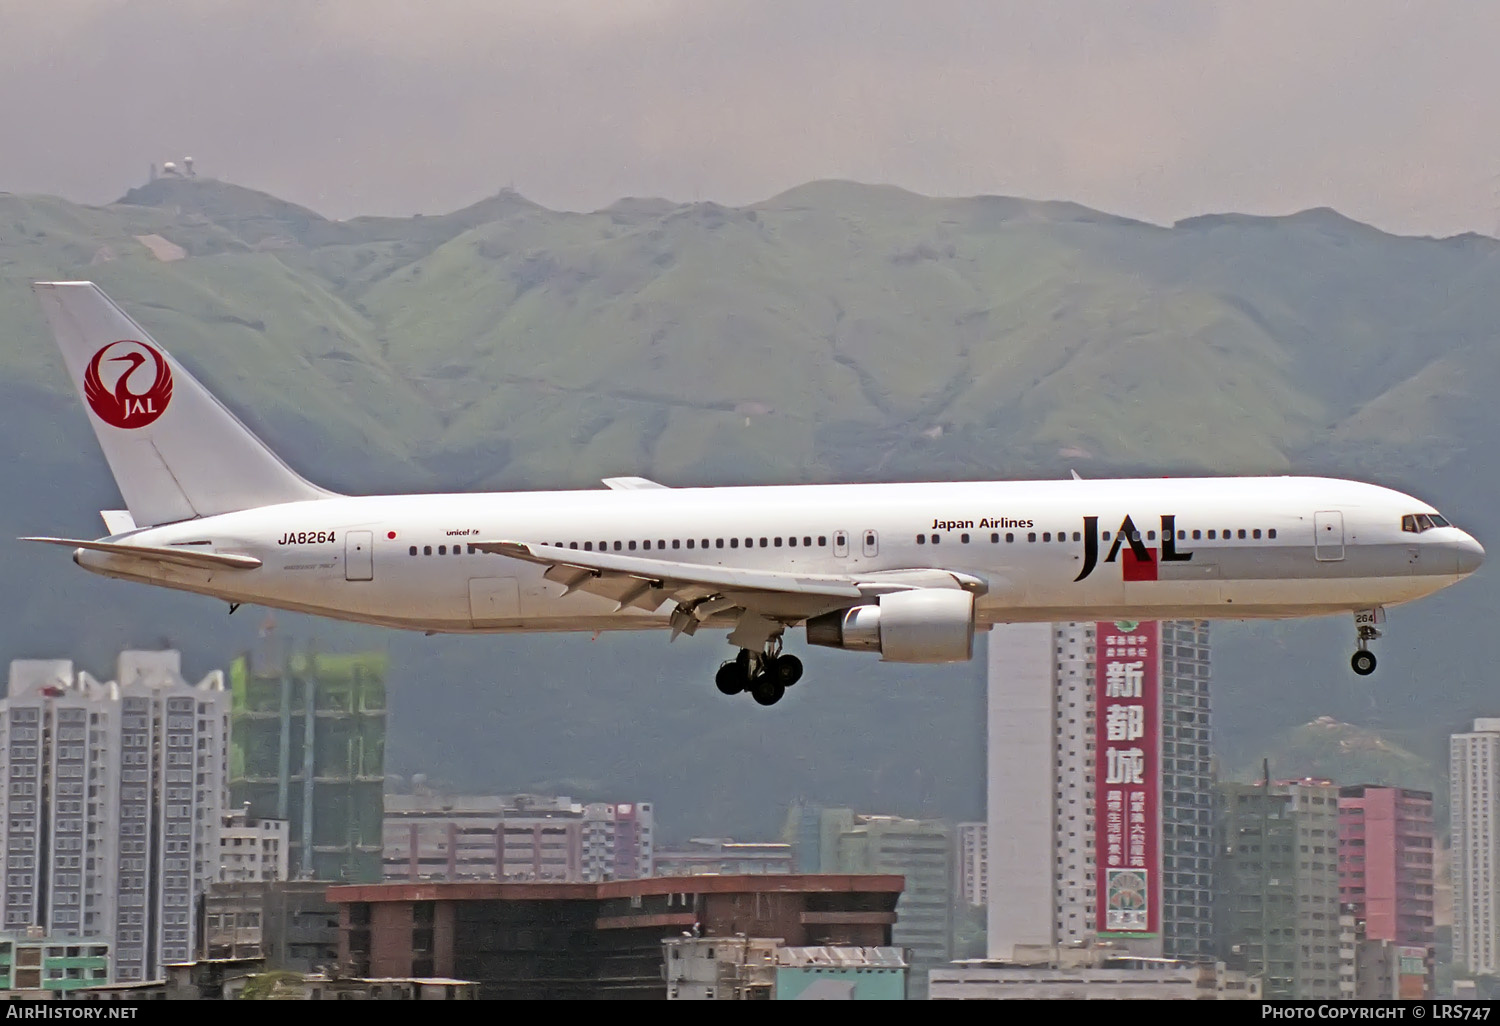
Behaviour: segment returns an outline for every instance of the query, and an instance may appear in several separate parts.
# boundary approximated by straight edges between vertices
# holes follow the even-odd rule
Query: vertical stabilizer
[[[134,524],[144,527],[274,504],[332,496],[297,475],[92,282],[48,282],[33,286]]]

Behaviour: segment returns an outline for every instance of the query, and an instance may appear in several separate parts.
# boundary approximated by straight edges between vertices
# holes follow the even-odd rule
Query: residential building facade
[[[195,903],[219,871],[219,832],[225,808],[228,753],[228,704],[223,675],[216,670],[194,686],[182,678],[179,653],[170,651],[122,651],[114,681],[101,682],[64,660],[21,660],[12,662],[8,696],[0,706],[0,755],[8,791],[2,841],[7,866],[0,887],[5,932],[15,935],[37,926],[49,937],[105,938],[110,947],[112,981],[129,982],[159,978],[162,964],[191,958],[197,944]]]
[[[1266,999],[1332,999],[1340,996],[1341,958],[1338,787],[1326,781],[1302,780],[1256,784],[1226,783],[1218,784],[1220,847],[1214,921],[1219,958],[1230,966],[1262,976]]]
[[[1453,960],[1473,975],[1500,975],[1500,718],[1475,719],[1473,731],[1451,735],[1450,748],[1451,875],[1453,884]]]

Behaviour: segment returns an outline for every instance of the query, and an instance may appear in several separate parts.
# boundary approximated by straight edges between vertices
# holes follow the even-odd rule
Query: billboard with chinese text
[[[1101,934],[1156,935],[1160,930],[1159,801],[1160,792],[1159,725],[1158,623],[1098,623],[1096,630],[1096,702],[1095,831],[1097,916],[1096,929]]]

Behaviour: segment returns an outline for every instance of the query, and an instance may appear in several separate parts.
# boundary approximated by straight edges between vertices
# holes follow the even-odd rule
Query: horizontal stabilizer
[[[24,537],[19,540],[44,543],[123,556],[150,561],[172,563],[196,568],[250,570],[262,566],[262,561],[252,556],[202,551],[183,548],[136,545],[124,543],[45,537]]]

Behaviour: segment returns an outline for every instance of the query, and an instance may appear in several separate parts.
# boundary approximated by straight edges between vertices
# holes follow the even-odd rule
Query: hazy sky
[[[1001,194],[1066,199],[1160,223],[1215,210],[1281,213],[1324,204],[1391,230],[1440,234],[1498,230],[1500,203],[1500,3],[1379,0],[1211,3],[1205,0],[1001,2],[778,0],[300,0],[3,0],[0,4],[0,191],[56,193],[82,202],[108,202],[146,179],[148,165],[192,154],[200,171],[303,203],[329,216],[445,211],[510,185],[547,206],[591,210],[628,194],[748,203],[817,177],[888,182],[933,195]]]

